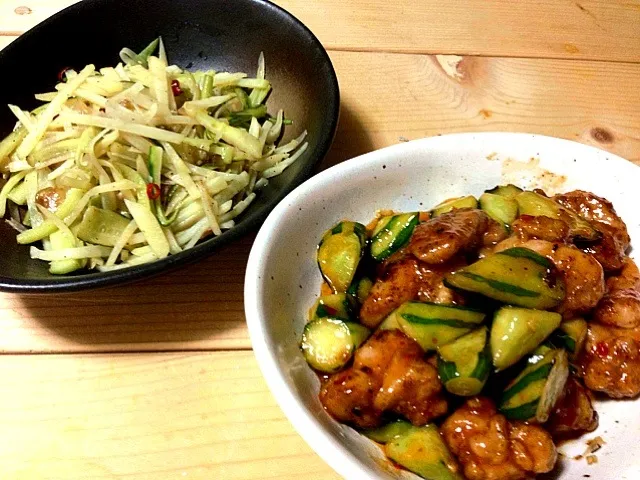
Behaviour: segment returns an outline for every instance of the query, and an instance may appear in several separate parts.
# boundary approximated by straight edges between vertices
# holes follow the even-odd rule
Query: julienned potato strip
[[[286,144],[278,145],[288,121],[281,110],[271,118],[264,104],[272,86],[265,78],[264,56],[260,54],[255,79],[241,73],[208,71],[188,72],[168,63],[162,39],[156,39],[139,54],[125,48],[120,53],[122,63],[99,70],[91,64],[78,71],[66,70],[52,92],[37,93],[34,98],[45,103],[31,112],[9,105],[17,120],[16,129],[0,142],[0,167],[5,182],[0,192],[0,216],[8,215],[7,222],[18,231],[17,241],[22,244],[43,243],[30,248],[32,258],[50,262],[50,273],[65,274],[84,268],[108,271],[153,261],[192,247],[208,235],[218,236],[235,225],[235,218],[247,209],[270,178],[280,174],[304,153],[306,132]]]

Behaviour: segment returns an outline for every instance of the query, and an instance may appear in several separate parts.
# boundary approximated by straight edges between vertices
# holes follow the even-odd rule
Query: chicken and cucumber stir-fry
[[[627,229],[610,202],[589,192],[575,191],[549,198],[541,190],[526,191],[509,184],[485,192],[478,200],[472,196],[450,200],[427,212],[382,212],[368,225],[343,220],[325,233],[318,246],[317,262],[324,281],[320,296],[311,309],[300,347],[309,365],[322,375],[320,402],[336,420],[349,424],[383,446],[385,454],[397,464],[427,479],[519,480],[552,470],[557,461],[556,440],[595,430],[599,420],[593,404],[593,391],[615,398],[636,397],[640,392],[640,272],[627,253],[630,243]]]
[[[306,149],[305,133],[285,144],[279,145],[286,124],[291,123],[281,110],[270,117],[265,102],[272,88],[265,76],[264,58],[260,54],[256,77],[250,78],[244,73],[205,71],[190,72],[169,64],[160,38],[138,54],[126,48],[120,54],[122,62],[115,66],[98,70],[91,64],[78,71],[68,69],[62,72],[54,91],[35,95],[44,104],[30,112],[13,105],[8,106],[18,120],[15,130],[0,142],[0,167],[4,182],[0,195],[0,217],[7,215],[9,223],[19,231],[17,242],[31,245],[31,257],[50,262],[50,273],[65,274],[84,268],[110,270],[153,261],[190,248],[207,235],[220,235],[235,224],[236,218],[252,203],[258,191],[298,159]]]

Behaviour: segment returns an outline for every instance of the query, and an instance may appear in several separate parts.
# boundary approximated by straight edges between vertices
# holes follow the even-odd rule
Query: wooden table
[[[253,238],[252,234],[197,265],[131,286],[53,298],[0,294],[0,470],[1,479],[207,479],[337,479],[337,475],[298,437],[267,389],[251,351],[243,311],[243,272]],[[404,140],[453,132],[498,130],[532,132],[576,140],[603,148],[640,164],[640,0],[462,0],[447,2],[435,0],[278,0],[279,4],[301,19],[324,43],[337,71],[342,94],[342,113],[337,135],[326,165]],[[0,0],[0,47],[25,31],[75,0]]]

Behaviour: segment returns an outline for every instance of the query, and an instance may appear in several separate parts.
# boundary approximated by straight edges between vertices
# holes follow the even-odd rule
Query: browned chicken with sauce
[[[489,247],[494,246],[505,239],[509,236],[508,230],[501,224],[495,220],[489,218],[488,221],[489,222],[486,230],[482,236],[482,243],[483,247]]]
[[[395,412],[405,417],[413,424],[418,426],[427,424],[431,419],[439,417],[447,413],[447,402],[441,393],[442,388],[437,371],[433,366],[423,359],[423,353],[407,352],[397,349],[384,375],[382,386],[374,402],[375,407],[382,410]]]
[[[373,427],[379,425],[382,412],[376,410],[373,403],[375,396],[379,389],[377,378],[360,369],[350,368],[331,376],[321,389],[319,397],[323,406],[336,420],[362,428]]]
[[[640,393],[640,284],[638,280],[638,269],[632,259],[626,259],[619,276],[608,278],[607,285],[609,290],[599,303],[593,313],[593,323],[589,324],[586,346],[581,359],[582,371],[585,383],[590,389],[600,391],[614,398],[635,397]]]
[[[465,404],[448,417],[442,425],[440,431],[451,452],[457,457],[464,470],[465,477],[470,480],[517,480],[529,478],[534,474],[549,472],[555,464],[557,453],[551,436],[541,427],[518,422],[510,422],[502,415],[498,413],[492,401],[487,398],[476,397],[466,400]]]
[[[634,328],[640,326],[640,292],[635,288],[627,288],[623,289],[616,289],[606,294],[599,303],[593,315],[593,320],[602,324],[628,329]]]
[[[568,209],[574,211],[604,235],[601,240],[593,244],[589,244],[584,247],[585,251],[593,255],[602,265],[606,271],[614,271],[620,269],[623,265],[627,250],[630,244],[630,237],[625,223],[617,214],[611,202],[592,193],[579,190],[577,190],[560,195],[556,195],[553,199]]]
[[[418,343],[398,330],[382,330],[371,336],[361,347],[356,350],[354,358],[353,368],[360,369],[381,379],[390,363],[396,351],[400,351],[413,354],[422,354],[422,350]]]
[[[552,260],[564,279],[566,292],[565,299],[556,310],[566,318],[574,317],[587,312],[596,306],[605,293],[604,273],[602,267],[597,260],[573,246],[554,244],[551,253],[546,255]]]
[[[512,233],[521,239],[527,240],[530,239],[538,239],[553,242],[563,243],[568,240],[569,228],[568,224],[561,220],[542,216],[522,215],[515,220],[511,226]]]
[[[633,259],[627,257],[624,261],[621,269],[618,275],[609,277],[606,282],[607,288],[608,291],[619,290],[630,288],[640,288],[640,272]]]
[[[447,404],[442,394],[442,387],[436,369],[424,359],[424,355],[420,346],[398,330],[383,330],[373,335],[356,353],[353,366],[330,377],[322,387],[320,394],[320,400],[324,407],[334,418],[361,428],[371,427],[379,424],[383,411],[391,411],[404,416],[415,425],[423,425],[447,412]]]
[[[457,209],[434,218],[417,226],[412,236],[408,247],[410,252],[421,261],[431,264],[444,264],[460,253],[471,251],[481,244],[483,235],[489,226],[489,217],[482,211],[474,209]]]
[[[388,266],[386,270],[374,284],[360,311],[360,321],[369,328],[375,328],[389,314],[403,303],[413,299],[418,295],[421,273],[418,261],[412,258],[406,258]]]
[[[461,266],[460,262],[453,262],[449,265],[427,265],[408,255],[404,254],[395,263],[387,264],[384,271],[373,286],[369,295],[363,304],[360,311],[360,321],[369,328],[375,328],[387,316],[404,302],[412,300],[427,301],[437,303],[462,303],[462,297],[458,294],[444,285],[443,280],[445,275]]]
[[[637,396],[640,392],[640,329],[624,329],[605,326],[595,323],[589,325],[586,343],[580,363],[585,384],[589,389],[602,392],[614,398],[625,398]]]

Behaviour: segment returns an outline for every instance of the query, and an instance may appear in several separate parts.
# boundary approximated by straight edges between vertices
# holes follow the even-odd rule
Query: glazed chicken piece
[[[444,265],[430,265],[422,263],[420,266],[420,280],[417,298],[419,301],[446,304],[452,304],[465,305],[464,297],[456,291],[449,288],[444,285],[444,278],[447,274],[456,271],[467,264],[462,259],[455,259]]]
[[[606,283],[608,291],[620,290],[624,289],[633,288],[637,289],[640,288],[640,272],[634,261],[630,258],[626,256],[621,270],[617,276],[612,276],[607,279]]]
[[[569,226],[564,221],[543,216],[522,215],[511,224],[512,233],[518,237],[525,240],[532,239],[538,239],[553,242],[563,243],[568,239],[569,231]]]
[[[635,288],[616,289],[606,294],[598,304],[593,316],[593,320],[602,324],[628,329],[634,328],[640,326],[640,292]]]
[[[601,265],[594,257],[572,246],[554,244],[552,253],[548,255],[564,278],[566,293],[565,299],[557,309],[566,318],[571,318],[587,312],[596,306],[605,293],[604,273]]]
[[[633,260],[627,257],[623,263],[623,267],[618,276],[607,278],[607,286],[608,292],[599,303],[593,314],[593,319],[601,324],[628,329],[640,326],[640,273],[636,265]]]
[[[565,437],[572,436],[586,432],[590,432],[596,429],[598,425],[598,414],[594,409],[592,403],[592,393],[587,389],[571,374],[566,383],[563,396],[557,402],[545,427],[554,437]]]
[[[326,410],[337,420],[362,428],[378,425],[383,412],[390,411],[403,415],[415,425],[424,425],[430,420],[447,413],[447,404],[442,395],[442,387],[436,369],[424,359],[422,350],[418,344],[398,330],[385,330],[376,333],[360,348],[356,351],[353,367],[333,375],[323,386],[320,393],[320,400]]]
[[[407,352],[397,349],[385,373],[382,386],[374,401],[374,405],[377,409],[385,411],[392,411],[404,416],[414,425],[419,426],[425,425],[431,420],[447,413],[447,403],[442,393],[442,387],[436,368],[423,359],[423,353]]]
[[[625,222],[617,215],[613,206],[609,201],[592,193],[578,190],[555,196],[554,200],[566,208],[576,213],[584,219],[588,221],[604,235],[598,243],[586,246],[585,251],[594,255],[606,271],[614,271],[620,269],[623,265],[627,250],[630,244],[630,239]]]
[[[475,397],[468,400],[443,423],[440,430],[447,445],[463,467],[466,478],[470,480],[517,480],[531,478],[534,474],[547,472],[553,469],[557,456],[556,448],[550,435],[541,427],[518,422],[510,422],[502,415],[498,413],[492,401],[486,398]]]
[[[530,240],[524,241],[515,237],[511,237],[496,246],[494,251],[498,252],[513,247],[523,247],[534,251],[550,259],[554,264],[564,279],[566,295],[564,300],[556,310],[566,318],[571,318],[591,310],[596,306],[605,293],[605,285],[603,268],[594,257],[573,246],[540,240]]]
[[[419,344],[399,330],[383,330],[375,333],[359,348],[355,351],[353,368],[362,370],[378,378],[380,383],[396,351],[401,351],[409,354],[422,355],[423,352]]]
[[[640,392],[640,328],[626,329],[601,325],[597,323],[591,323],[588,328],[587,338],[584,351],[579,361],[585,384],[589,389],[602,392],[613,398],[619,398],[636,397]]]
[[[457,209],[420,224],[416,227],[410,241],[408,249],[418,259],[429,264],[444,264],[450,260],[459,253],[469,252],[477,248],[482,242],[482,237],[489,226],[489,217],[482,211],[474,209]]]
[[[376,328],[388,314],[407,301],[414,299],[419,293],[420,271],[418,261],[412,258],[406,258],[388,266],[386,270],[373,285],[360,310],[360,322],[370,328]]]
[[[335,374],[322,386],[319,396],[320,401],[327,412],[338,421],[350,424],[360,428],[367,428],[379,425],[382,413],[374,408],[374,399],[379,389],[379,383],[375,377],[362,370],[351,368]]]
[[[585,351],[581,358],[582,371],[585,383],[590,389],[601,391],[614,398],[635,397],[640,393],[640,286],[638,282],[638,269],[632,260],[626,258],[619,276],[610,278],[607,283],[609,291],[598,304],[593,314],[593,322],[589,326]]]
[[[494,246],[500,242],[506,239],[509,235],[507,229],[501,224],[495,220],[489,217],[488,224],[486,230],[482,236],[482,243],[483,247],[489,247]]]
[[[353,367],[333,375],[321,388],[320,400],[326,410],[337,420],[363,428],[374,426],[380,422],[382,411],[374,407],[374,400],[382,384],[384,374],[396,351],[410,352],[421,355],[423,350],[417,343],[398,330],[385,330],[374,333],[355,353]]]
[[[383,266],[385,269],[373,286],[360,311],[360,321],[369,328],[376,328],[388,314],[407,301],[416,299],[438,303],[461,303],[462,297],[457,293],[445,286],[443,282],[444,276],[462,265],[458,262],[447,265],[440,265],[432,266],[424,264],[414,258],[403,253],[395,263]]]

